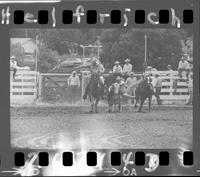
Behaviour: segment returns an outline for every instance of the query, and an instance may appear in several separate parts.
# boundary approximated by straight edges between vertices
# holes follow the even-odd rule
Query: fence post
[[[13,96],[12,97],[13,90],[13,79],[12,75],[13,77],[13,73],[14,72],[10,71],[10,102],[12,103],[13,98],[12,100]]]
[[[84,82],[84,71],[82,71],[81,74],[81,81],[82,79],[81,84],[81,102],[84,100],[82,99],[85,91]]]
[[[42,93],[42,92],[41,88],[42,90],[42,76],[39,72],[39,76],[38,79],[39,77],[38,88],[38,95],[40,101]]]
[[[23,85],[24,81],[24,74],[25,73],[21,72],[21,80],[22,90],[21,94],[24,95],[24,89],[23,91],[24,87],[24,83]]]
[[[169,72],[170,76],[170,94],[169,94],[171,98],[173,95],[173,75],[172,71],[169,71],[170,73]]]

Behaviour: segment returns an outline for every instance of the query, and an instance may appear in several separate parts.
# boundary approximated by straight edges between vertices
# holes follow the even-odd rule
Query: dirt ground
[[[67,107],[63,108],[49,107],[35,107],[33,108],[11,108],[11,143],[13,147],[18,148],[49,149],[61,148],[68,149],[77,149],[81,148],[90,149],[123,149],[162,148],[177,148],[181,146],[182,142],[186,141],[192,143],[192,108],[170,107],[162,107],[154,108],[150,113],[146,111],[145,113],[138,113],[134,110],[128,108],[124,108],[121,113],[107,113],[103,109],[100,109],[98,114],[86,114],[87,108],[73,108]]]

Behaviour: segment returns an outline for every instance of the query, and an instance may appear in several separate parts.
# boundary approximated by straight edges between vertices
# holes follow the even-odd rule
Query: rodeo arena
[[[192,113],[193,91],[193,72],[192,59],[187,54],[183,54],[176,68],[174,68],[170,65],[166,65],[164,70],[160,70],[148,64],[148,36],[144,36],[144,43],[145,47],[144,69],[139,72],[134,71],[134,67],[130,58],[123,58],[124,62],[116,60],[112,63],[113,68],[106,68],[101,61],[101,55],[102,45],[98,43],[82,46],[83,51],[82,57],[74,60],[74,62],[81,61],[74,66],[72,59],[69,72],[55,72],[56,69],[64,65],[60,63],[48,73],[42,73],[38,71],[37,51],[32,58],[28,56],[35,64],[34,70],[28,64],[20,67],[15,55],[10,55],[10,100],[11,122],[11,143],[14,148],[52,149],[56,146],[61,146],[67,148],[79,148],[80,135],[85,140],[84,147],[88,149],[149,148],[174,148],[179,147],[182,142],[187,141],[192,142]],[[92,48],[97,51],[95,55],[86,56],[85,52],[88,48]],[[58,143],[61,139],[69,141],[65,143]],[[11,38],[11,42],[16,41],[21,39]]]

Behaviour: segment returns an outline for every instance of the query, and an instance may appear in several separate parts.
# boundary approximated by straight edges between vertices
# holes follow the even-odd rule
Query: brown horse
[[[85,99],[86,99],[88,95],[91,104],[91,108],[90,113],[95,113],[93,112],[97,113],[97,107],[99,102],[102,97],[103,99],[104,91],[104,84],[102,80],[98,74],[94,73],[91,76],[91,78],[89,83],[86,88],[85,93],[83,97]]]
[[[149,113],[151,109],[151,105],[152,97],[154,90],[153,92],[153,87],[150,81],[148,80],[151,78],[146,78],[148,77],[144,78],[142,82],[140,83],[136,89],[135,93],[136,97],[135,108],[137,107],[137,103],[140,99],[140,106],[138,112],[141,112],[143,105],[146,99],[148,98],[149,102]]]

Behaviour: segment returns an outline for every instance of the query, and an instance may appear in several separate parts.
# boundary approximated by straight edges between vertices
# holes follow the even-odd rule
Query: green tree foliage
[[[59,56],[57,52],[57,51],[49,49],[47,45],[41,45],[38,50],[38,71],[42,72],[43,73],[47,72],[53,68],[57,64],[59,60]]]
[[[152,66],[160,70],[165,70],[167,65],[170,64],[176,69],[179,60],[183,53],[180,40],[185,38],[185,32],[180,30],[164,29],[140,29],[120,30],[114,29],[112,30],[106,30],[102,32],[101,39],[102,44],[103,42],[104,49],[101,57],[104,63],[107,63],[108,67],[112,67],[115,60],[119,60],[122,64],[126,58],[131,59],[131,63],[133,64],[134,70],[139,71],[143,70],[143,66],[145,55],[145,41],[144,36],[147,35],[147,65]]]
[[[10,50],[10,54],[11,56],[15,56],[17,63],[19,66],[23,66],[23,62],[24,52],[24,48],[20,45],[22,44],[19,43],[15,44],[11,44]]]
[[[43,71],[48,71],[54,64],[58,62],[62,55],[66,56],[71,55],[74,51],[78,52],[78,56],[84,54],[80,45],[86,45],[93,44],[97,39],[99,35],[102,46],[102,50],[100,58],[102,62],[106,68],[112,68],[115,60],[119,60],[123,64],[125,59],[127,58],[131,59],[131,62],[135,71],[142,71],[144,62],[145,54],[145,41],[144,36],[147,35],[147,64],[156,68],[159,70],[166,70],[167,65],[170,64],[176,71],[179,60],[184,53],[182,41],[189,46],[187,49],[189,56],[192,56],[192,35],[191,31],[178,29],[26,29],[20,29],[20,31],[14,29],[11,34],[12,37],[27,37],[35,39],[37,34],[39,37],[39,41],[44,45],[42,50],[41,48],[39,68]],[[188,43],[188,38],[190,39]],[[86,55],[88,53],[86,50]]]

